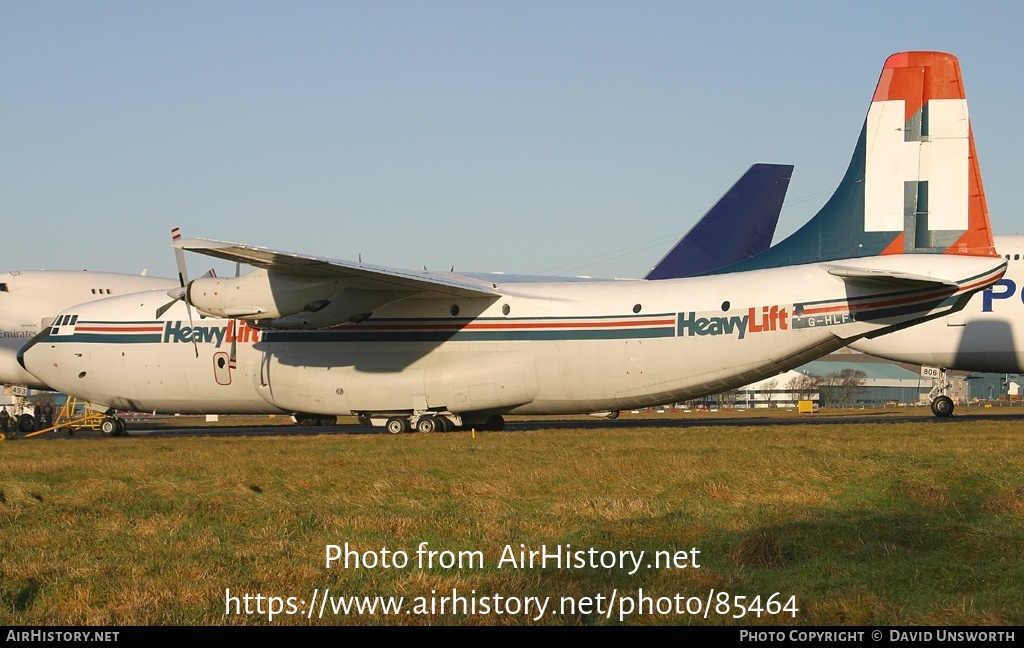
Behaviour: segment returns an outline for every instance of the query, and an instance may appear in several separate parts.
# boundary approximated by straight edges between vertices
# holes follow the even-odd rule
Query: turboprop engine
[[[325,328],[349,321],[361,321],[369,317],[374,310],[385,304],[408,295],[408,291],[369,291],[344,287],[350,281],[343,279],[327,279],[319,281],[257,269],[243,276],[231,278],[205,277],[189,282],[185,287],[168,291],[168,295],[177,299],[184,297],[186,302],[205,316],[259,321],[259,325],[272,328],[299,329]]]
[[[296,277],[261,269],[257,269],[242,276],[230,278],[214,277],[202,277],[189,282],[183,290],[185,301],[206,316],[222,318],[235,318],[248,320],[281,318],[304,312],[317,312],[330,304],[330,298],[344,288],[347,282],[342,279],[312,280],[308,277]],[[182,289],[175,289],[167,293],[172,297],[180,297]]]

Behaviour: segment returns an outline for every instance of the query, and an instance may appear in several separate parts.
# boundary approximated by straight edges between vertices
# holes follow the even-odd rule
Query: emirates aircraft
[[[149,276],[102,272],[37,270],[33,271],[14,271],[0,274],[0,377],[5,393],[23,399],[30,389],[49,390],[50,386],[24,370],[17,362],[17,353],[25,343],[48,327],[56,315],[72,305],[98,299],[156,289],[166,290],[179,284],[175,280]],[[36,429],[37,424],[32,413],[26,410],[23,403],[17,403],[17,425],[20,431],[27,432]]]
[[[175,241],[182,285],[167,292],[153,291],[71,307],[20,353],[23,364],[34,376],[63,391],[115,409],[197,412],[285,411],[325,417],[354,414],[391,432],[428,431],[466,425],[501,427],[504,414],[601,413],[690,399],[738,387],[790,369],[852,343],[958,312],[974,294],[1002,278],[1007,262],[994,249],[958,61],[953,55],[935,52],[903,52],[887,59],[847,172],[831,199],[805,227],[761,254],[706,276],[653,281],[507,282],[500,277],[389,268],[202,239]],[[186,250],[256,267],[239,277],[186,279],[183,257]]]

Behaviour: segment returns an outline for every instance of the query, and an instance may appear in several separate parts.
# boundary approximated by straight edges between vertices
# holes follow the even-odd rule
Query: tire
[[[33,416],[28,414],[23,414],[17,418],[17,431],[23,434],[33,432],[37,430],[36,422]]]
[[[100,424],[100,433],[108,437],[117,436],[119,428],[117,419],[112,417],[105,417]]]
[[[116,418],[117,425],[117,429],[116,436],[127,436],[127,430],[125,421],[119,418]]]
[[[417,432],[425,434],[437,431],[439,425],[437,419],[431,416],[420,417],[416,427]]]
[[[931,403],[931,410],[936,417],[945,418],[952,416],[955,408],[955,405],[951,398],[947,396],[939,396]]]
[[[487,419],[483,429],[490,431],[503,431],[505,428],[505,422],[503,417],[499,415],[490,415]]]
[[[408,432],[410,428],[408,420],[403,417],[392,417],[385,423],[385,430],[391,434],[399,434]]]
[[[617,411],[612,411],[607,414],[605,418],[609,420],[614,420],[618,418],[621,412]]]

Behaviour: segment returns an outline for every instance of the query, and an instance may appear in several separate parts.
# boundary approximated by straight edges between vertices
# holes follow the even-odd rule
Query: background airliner
[[[164,278],[115,273],[80,271],[14,271],[0,274],[0,378],[6,393],[15,396],[20,431],[33,431],[36,423],[31,413],[23,411],[23,403],[18,403],[17,398],[25,396],[27,389],[47,390],[51,387],[27,372],[17,363],[17,353],[24,344],[47,326],[58,313],[75,304],[152,289],[167,289],[176,285],[176,281]]]
[[[895,361],[912,363],[939,369],[937,392],[932,401],[932,410],[938,416],[951,416],[955,405],[946,391],[949,386],[944,374],[947,369],[979,372],[1024,373],[1024,260],[1024,235],[1000,235],[994,237],[995,249],[1008,262],[1006,274],[992,287],[973,297],[962,311],[882,337],[857,341],[849,346],[859,351]]]

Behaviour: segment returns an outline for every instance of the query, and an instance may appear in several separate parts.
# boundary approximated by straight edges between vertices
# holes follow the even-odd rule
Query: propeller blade
[[[155,319],[159,320],[165,312],[177,302],[179,298],[176,298],[163,305],[157,309],[155,315]]]
[[[175,248],[175,257],[179,281],[181,287],[185,287],[188,283],[187,271],[184,256],[184,251],[179,248]],[[180,240],[181,238],[180,228],[175,227],[171,230],[172,236],[172,242]]]
[[[183,249],[175,248],[175,257],[178,273],[180,289],[168,291],[169,296],[173,297],[174,301],[181,300],[185,302],[188,313],[190,328],[194,328],[192,309],[188,299],[188,288],[189,284]],[[172,236],[172,242],[180,240],[181,237],[180,228],[175,227],[171,230]],[[196,359],[199,357],[198,344],[194,336],[193,341]],[[173,302],[162,307],[162,311],[158,309],[158,313],[157,317],[168,309]]]
[[[229,358],[229,370],[233,371],[236,367],[237,337],[238,339],[238,320],[232,320],[233,328],[233,333],[230,347]]]
[[[237,340],[239,332],[239,320],[233,319],[230,323],[232,335],[229,357],[229,371],[233,371],[236,367]],[[240,275],[240,262],[236,262],[235,267],[235,276],[237,279]]]

